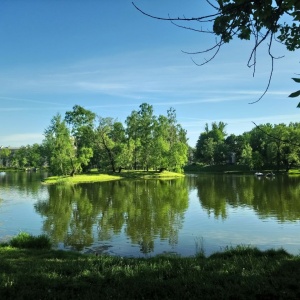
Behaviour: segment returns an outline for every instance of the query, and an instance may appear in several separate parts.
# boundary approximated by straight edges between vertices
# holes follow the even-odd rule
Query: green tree
[[[23,146],[21,147],[15,151],[14,155],[12,159],[12,166],[18,168],[27,168],[29,165],[28,158],[28,154],[27,150],[25,146]]]
[[[223,122],[218,122],[220,123],[213,122],[210,130],[207,122],[205,126],[205,131],[201,133],[197,142],[196,147],[196,152],[195,154],[197,159],[202,162],[207,164],[224,163],[227,161],[229,153],[229,149],[225,142],[225,138],[227,134],[225,130],[227,125]]]
[[[146,103],[144,103],[140,105],[138,113],[138,133],[140,140],[141,147],[140,156],[141,161],[140,162],[140,163],[144,169],[148,170],[150,166],[151,149],[152,150],[153,149],[152,145],[153,141],[153,131],[154,127],[155,117],[153,114],[153,106]]]
[[[181,172],[183,167],[188,161],[188,146],[187,131],[182,128],[180,124],[177,123],[176,113],[175,109],[171,108],[167,111],[167,115],[169,126],[169,141],[170,145],[169,156],[169,165],[174,171]]]
[[[52,173],[56,175],[65,175],[69,174],[73,176],[76,172],[82,172],[81,165],[86,165],[92,155],[92,150],[89,148],[81,148],[78,154],[74,143],[74,139],[71,137],[70,132],[66,125],[66,122],[62,119],[60,114],[55,115],[51,120],[51,124],[45,131],[45,138],[43,142],[47,154],[48,162],[49,167]]]
[[[103,165],[110,165],[113,172],[116,172],[116,168],[121,168],[124,161],[124,154],[121,152],[125,152],[129,149],[125,147],[125,130],[122,123],[116,121],[111,118],[105,118],[99,117],[99,125],[96,132],[96,141],[99,152],[100,151]]]
[[[75,105],[72,111],[67,111],[65,114],[65,119],[66,123],[70,126],[71,134],[73,138],[76,151],[76,156],[78,160],[82,160],[82,164],[81,164],[80,168],[84,170],[90,167],[90,161],[87,162],[83,157],[86,157],[87,152],[91,152],[94,147],[94,126],[96,114],[91,111],[84,108],[78,105]]]
[[[132,111],[131,115],[127,117],[125,122],[127,126],[126,131],[129,141],[129,143],[133,145],[133,156],[132,154],[133,160],[133,166],[136,171],[139,163],[141,159],[140,151],[141,149],[141,142],[139,132],[139,116],[137,111]]]
[[[202,161],[207,164],[212,165],[214,164],[215,144],[216,144],[213,138],[208,137],[204,142],[204,143],[203,147],[201,151],[202,151],[203,159]]]
[[[290,169],[295,165],[299,165],[300,163],[300,147],[299,143],[300,139],[300,123],[290,123],[286,129],[287,131],[287,140],[286,140],[284,145],[282,148],[282,162],[287,172]]]
[[[32,145],[27,145],[26,149],[27,151],[28,162],[30,166],[35,168],[42,167],[44,164],[45,163],[43,155],[43,151],[42,146],[36,143]]]
[[[69,174],[72,170],[71,161],[70,157],[74,157],[75,153],[75,147],[70,135],[70,132],[66,125],[66,122],[62,120],[61,115],[57,113],[57,115],[53,117],[51,121],[51,125],[46,129],[44,134],[45,138],[43,142],[47,154],[48,162],[49,167],[52,173],[56,175],[65,175]]]
[[[75,105],[72,111],[67,111],[65,114],[65,120],[67,124],[71,127],[71,133],[75,140],[75,144],[78,148],[91,146],[93,137],[94,121],[95,123],[96,114],[89,110],[87,110],[82,107],[78,105]]]
[[[8,148],[0,147],[0,163],[4,166],[8,165],[7,164],[8,159],[11,153],[11,150]]]
[[[161,170],[167,169],[169,164],[168,161],[168,154],[170,150],[170,144],[168,141],[169,135],[168,126],[169,124],[168,119],[166,116],[160,115],[155,122],[153,137],[151,156],[151,164],[155,167]]]
[[[252,171],[253,166],[254,166],[252,154],[252,147],[247,142],[244,147],[242,151],[240,161],[242,164],[247,165]]]
[[[259,157],[260,164],[266,168],[275,168],[278,170],[283,168],[287,171],[295,164],[299,162],[299,127],[299,123],[295,123],[288,126],[284,124],[277,124],[273,125],[269,124],[264,124],[256,127],[249,132],[249,138],[250,144],[256,156]]]

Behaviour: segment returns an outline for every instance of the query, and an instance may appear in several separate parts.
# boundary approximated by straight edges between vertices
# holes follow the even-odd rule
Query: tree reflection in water
[[[188,190],[185,178],[174,180],[146,180],[130,181],[126,180],[100,183],[76,185],[72,186],[68,185],[49,186],[49,200],[39,201],[35,204],[36,211],[44,217],[43,230],[50,236],[54,243],[58,243],[62,241],[80,251],[85,246],[91,245],[95,241],[108,241],[114,236],[124,232],[133,244],[139,244],[141,253],[149,253],[154,251],[154,240],[157,238],[169,241],[169,244],[174,245],[178,243],[178,232],[182,226],[184,213],[188,206]],[[98,236],[94,238],[95,227]]]
[[[290,177],[285,175],[277,176],[273,179],[267,178],[258,178],[254,176],[232,175],[200,175],[192,178],[193,186],[197,189],[199,200],[201,205],[209,214],[213,214],[217,218],[227,219],[227,209],[228,205],[232,207],[247,206],[256,212],[259,217],[263,219],[271,217],[275,217],[279,222],[294,221],[300,220],[300,203],[299,198],[300,192],[299,177]]]

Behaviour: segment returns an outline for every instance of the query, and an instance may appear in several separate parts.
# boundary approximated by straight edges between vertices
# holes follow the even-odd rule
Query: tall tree
[[[140,153],[141,147],[141,140],[139,132],[139,127],[140,129],[139,122],[139,115],[137,111],[132,111],[131,115],[127,117],[125,122],[127,126],[126,131],[129,141],[133,146],[133,165],[135,170],[136,170],[141,159]]]
[[[96,115],[95,113],[82,107],[78,105],[75,105],[72,111],[67,111],[65,114],[65,119],[66,123],[70,126],[72,136],[74,140],[74,144],[76,149],[76,156],[78,160],[83,153],[87,151],[92,151],[94,144],[94,126]],[[84,169],[89,168],[83,162],[80,168]]]
[[[80,148],[84,146],[87,147],[92,144],[92,140],[94,125],[96,114],[89,110],[87,110],[80,106],[75,104],[72,111],[67,111],[65,114],[65,120],[67,124],[71,127],[71,133],[73,137],[74,135],[76,147]]]
[[[71,135],[65,121],[62,119],[60,114],[58,114],[52,118],[50,126],[45,130],[45,138],[43,142],[43,146],[47,154],[48,162],[51,171],[56,175],[68,175],[68,174],[72,176],[76,173],[80,173],[82,170],[82,166],[87,165],[93,153],[91,148],[83,147],[77,150],[74,144],[74,139]]]
[[[44,134],[45,136],[43,143],[47,153],[49,167],[52,173],[56,175],[65,175],[70,174],[73,169],[71,162],[75,155],[75,149],[73,141],[71,138],[69,129],[67,128],[66,123],[62,118],[60,114],[58,114],[52,118],[50,126],[46,129]]]
[[[5,148],[1,146],[0,149],[0,163],[4,166],[8,165],[7,164],[8,159],[11,153],[11,150],[9,148]]]
[[[205,125],[205,131],[201,133],[197,142],[195,155],[197,159],[204,163],[212,164],[219,163],[217,164],[226,162],[229,154],[229,149],[225,142],[225,138],[227,134],[225,130],[227,124],[223,122],[212,122],[210,130],[208,124]]]
[[[115,172],[118,167],[120,172],[121,163],[123,163],[125,158],[122,152],[128,150],[125,146],[126,142],[125,137],[125,130],[122,123],[116,121],[111,118],[105,118],[99,117],[99,125],[96,132],[96,141],[98,148],[102,154],[102,163],[108,162],[113,172]]]
[[[155,117],[153,113],[153,106],[146,103],[144,103],[140,105],[138,113],[139,117],[139,132],[141,147],[141,162],[144,168],[149,169],[150,165],[150,159],[152,147],[153,137],[153,132],[155,121]]]

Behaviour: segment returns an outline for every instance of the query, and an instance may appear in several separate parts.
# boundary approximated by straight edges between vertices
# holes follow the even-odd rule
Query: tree
[[[241,154],[241,163],[248,166],[250,169],[250,170],[252,169],[254,164],[253,165],[252,152],[252,147],[247,142],[244,147]]]
[[[51,125],[46,129],[44,134],[45,136],[43,143],[47,153],[48,163],[49,167],[51,171],[55,175],[66,175],[72,172],[72,165],[71,160],[75,155],[75,147],[70,135],[70,132],[66,125],[66,122],[62,120],[61,116],[62,115],[58,114],[51,119]]]
[[[129,143],[133,143],[133,164],[135,171],[138,167],[138,164],[141,159],[140,156],[141,143],[140,139],[139,130],[139,116],[137,111],[132,111],[131,115],[127,117],[125,122],[127,126],[126,131],[127,137],[128,135]]]
[[[153,137],[151,156],[151,161],[152,165],[161,170],[167,169],[168,167],[168,154],[170,150],[170,143],[168,142],[169,134],[168,126],[169,124],[168,119],[166,116],[160,115],[155,122]]]
[[[78,105],[73,106],[73,111],[67,111],[65,114],[65,120],[67,124],[71,127],[71,133],[73,137],[74,135],[75,141],[75,145],[80,148],[83,146],[89,146],[92,142],[92,135],[96,114],[89,110],[87,110],[82,107]]]
[[[11,150],[8,148],[3,148],[1,145],[0,150],[0,163],[4,166],[8,165],[7,164],[7,161],[11,153]]]
[[[122,123],[116,121],[111,118],[105,118],[99,117],[99,125],[96,132],[96,142],[98,149],[102,154],[102,163],[106,165],[107,161],[114,173],[118,167],[120,172],[121,164],[117,166],[117,162],[118,163],[124,162],[124,156],[122,152],[123,151],[125,152],[127,149],[124,144],[125,144],[125,130]]]
[[[65,114],[65,122],[70,126],[71,130],[71,134],[73,138],[76,151],[76,156],[79,161],[81,155],[87,151],[91,151],[94,146],[94,125],[96,114],[89,110],[87,110],[82,107],[78,105],[75,105],[72,111],[67,111]],[[81,169],[84,169],[89,166],[82,162]]]
[[[47,155],[47,160],[49,167],[51,171],[55,175],[73,175],[82,171],[82,165],[87,165],[93,153],[91,148],[83,147],[77,150],[74,144],[74,140],[70,134],[70,132],[66,125],[66,122],[62,119],[60,114],[55,115],[51,121],[51,125],[46,129],[44,134],[45,138],[43,142],[43,146]]]
[[[21,146],[14,154],[14,156],[12,159],[12,166],[18,168],[25,168],[29,166],[28,161],[28,154],[27,150],[25,146]]]
[[[208,124],[205,125],[205,131],[201,133],[197,142],[196,147],[196,152],[195,154],[197,159],[198,159],[204,163],[210,164],[221,163],[225,163],[227,160],[229,152],[229,147],[225,143],[225,138],[227,134],[225,130],[227,124],[223,122],[218,122],[220,123],[213,122],[210,130]]]
[[[138,10],[145,15],[152,18],[172,22],[175,26],[200,33],[208,33],[217,36],[216,43],[209,48],[194,52],[188,54],[201,54],[211,52],[211,57],[198,65],[206,64],[214,58],[220,50],[223,45],[230,42],[236,37],[242,40],[252,40],[254,44],[250,53],[248,62],[248,66],[254,68],[253,74],[255,74],[257,49],[264,43],[267,43],[268,54],[271,60],[271,70],[268,84],[265,91],[260,98],[252,103],[259,101],[267,91],[269,87],[273,73],[274,61],[277,57],[272,54],[272,48],[273,42],[278,42],[284,45],[290,52],[300,48],[300,32],[299,28],[300,14],[300,0],[217,0],[213,3],[207,0],[207,5],[213,11],[210,14],[193,17],[158,17],[144,12],[133,3]]]
[[[138,132],[140,140],[141,146],[141,150],[140,154],[141,156],[141,160],[140,162],[144,168],[148,170],[150,166],[150,159],[152,147],[153,137],[153,132],[155,121],[155,117],[153,114],[153,106],[146,103],[142,103],[139,107],[140,109],[138,112],[138,119],[139,123],[138,128]]]

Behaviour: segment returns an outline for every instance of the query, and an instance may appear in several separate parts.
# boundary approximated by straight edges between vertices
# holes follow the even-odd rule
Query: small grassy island
[[[160,171],[123,171],[120,173],[102,174],[98,174],[94,172],[90,174],[82,174],[71,176],[52,176],[47,178],[42,182],[45,184],[62,184],[66,183],[67,184],[88,183],[108,181],[116,180],[120,180],[125,178],[130,179],[171,179],[175,178],[184,177],[184,174],[166,171],[158,172]]]
[[[0,245],[0,291],[1,299],[169,299],[300,299],[300,256],[293,256],[281,249],[263,251],[245,246],[239,246],[235,248],[228,248],[207,258],[201,250],[192,257],[182,257],[175,255],[163,255],[147,258],[127,258],[110,256],[98,254],[82,254],[70,251],[52,250],[50,244],[45,236],[34,237],[22,232],[8,243]]]

